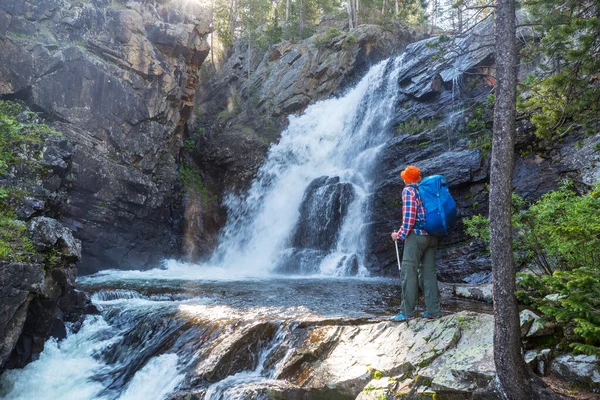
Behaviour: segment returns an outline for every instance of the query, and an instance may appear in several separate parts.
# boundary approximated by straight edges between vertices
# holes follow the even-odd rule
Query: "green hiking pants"
[[[431,235],[418,235],[413,232],[409,233],[405,240],[401,269],[402,289],[402,302],[400,311],[404,313],[407,317],[413,317],[418,297],[419,281],[419,271],[421,276],[427,312],[432,316],[437,317],[442,315],[440,305],[435,265],[435,258],[438,241],[438,237]]]

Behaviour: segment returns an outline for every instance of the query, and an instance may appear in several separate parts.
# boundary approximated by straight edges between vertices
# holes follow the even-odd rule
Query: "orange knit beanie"
[[[406,167],[406,169],[402,171],[400,175],[401,175],[402,179],[406,181],[408,183],[416,183],[421,181],[421,173],[420,169],[415,166],[410,166]]]

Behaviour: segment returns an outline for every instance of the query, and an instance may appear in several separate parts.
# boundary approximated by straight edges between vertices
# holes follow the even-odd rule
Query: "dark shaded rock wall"
[[[205,37],[209,32],[208,13],[201,8],[182,2],[125,0],[121,1],[14,0],[0,2],[0,97],[21,99],[54,120],[54,125],[77,145],[72,164],[76,179],[72,199],[63,216],[63,220],[83,243],[83,260],[79,271],[86,273],[108,268],[140,268],[152,266],[162,257],[179,252],[178,235],[173,234],[173,221],[178,216],[171,211],[177,159],[186,122],[191,115],[199,68],[208,53]]]

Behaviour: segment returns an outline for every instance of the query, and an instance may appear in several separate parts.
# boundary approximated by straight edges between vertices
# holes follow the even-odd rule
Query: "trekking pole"
[[[396,250],[398,266],[399,268],[400,278],[402,279],[401,271],[402,271],[400,258],[399,254],[398,243],[398,241],[396,240],[394,241]],[[406,322],[408,326],[408,317],[406,313],[406,303],[405,298],[406,296],[404,292],[404,287],[402,290],[402,297],[404,297],[404,299],[402,299],[402,304],[404,305],[404,309],[405,313],[404,314],[406,318]]]

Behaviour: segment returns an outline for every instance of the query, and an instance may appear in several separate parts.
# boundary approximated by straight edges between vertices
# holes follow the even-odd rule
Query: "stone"
[[[526,335],[528,338],[532,337],[536,337],[552,335],[554,332],[554,325],[549,323],[545,323],[540,319],[535,319],[531,325]]]
[[[521,335],[522,337],[526,336],[534,321],[540,318],[539,316],[530,310],[526,309],[522,311],[521,311],[519,315],[520,323]]]
[[[600,388],[600,361],[596,356],[584,355],[563,354],[553,359],[550,365],[551,371],[560,377],[570,382],[576,382],[597,390]]]
[[[382,377],[378,379],[372,379],[363,389],[356,398],[356,400],[378,400],[382,398],[387,398],[391,391],[390,388],[396,385],[396,380],[390,377]]]
[[[29,305],[34,298],[34,294],[39,292],[42,287],[44,276],[42,265],[38,264],[20,263],[12,263],[0,262],[0,339],[0,372],[8,360],[20,337],[26,320]]]
[[[57,246],[61,254],[67,259],[77,261],[81,258],[81,241],[74,238],[70,230],[60,224],[57,220],[46,217],[36,217],[30,221],[28,227],[31,238],[40,251],[49,249]]]
[[[344,218],[347,214],[349,205],[357,195],[351,183],[341,183],[339,177],[333,177],[323,176],[312,181],[306,190],[299,210],[300,216],[291,241],[292,246],[302,249],[312,249],[328,251],[334,246]]]
[[[454,285],[454,292],[457,297],[460,297],[490,303],[492,302],[492,284],[485,284],[481,285],[476,285],[472,286],[468,285]]]
[[[194,92],[199,80],[198,71],[209,50],[206,38],[210,31],[209,13],[199,3],[175,2],[160,5],[162,11],[158,13],[152,1],[132,0],[122,7],[107,6],[103,2],[50,0],[42,2],[26,0],[18,7],[0,5],[0,31],[7,30],[6,35],[0,35],[0,96],[27,98],[28,105],[50,117],[53,127],[62,132],[63,136],[47,142],[42,149],[42,163],[56,174],[73,174],[71,202],[61,211],[63,221],[84,244],[83,251],[86,262],[80,266],[82,273],[94,272],[107,266],[129,268],[152,267],[165,256],[178,254],[180,244],[173,234],[155,235],[158,231],[177,232],[177,217],[171,214],[178,194],[174,189],[176,174],[175,164],[181,147],[184,127],[192,114]],[[51,178],[44,185],[54,190],[57,183]]]
[[[357,396],[371,380],[371,371],[378,370],[383,377],[393,377],[413,374],[429,379],[427,387],[436,392],[443,393],[447,391],[472,390],[485,384],[494,377],[492,334],[493,317],[467,312],[462,312],[433,321],[419,319],[407,325],[389,322],[356,326],[325,326],[312,329],[305,340],[288,359],[277,378],[283,378],[304,389],[311,391],[326,387],[348,396]]]
[[[550,360],[551,350],[549,349],[544,349],[540,350],[535,348],[534,350],[530,350],[525,353],[524,356],[525,363],[536,373],[541,376],[545,376],[547,372],[547,366]]]
[[[44,200],[39,199],[30,197],[25,197],[20,200],[20,205],[17,206],[16,211],[17,216],[22,219],[27,219],[34,215],[37,212],[44,210],[46,205]]]

